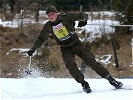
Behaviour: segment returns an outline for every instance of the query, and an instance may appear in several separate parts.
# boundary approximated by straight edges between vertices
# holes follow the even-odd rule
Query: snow
[[[50,78],[39,77],[35,78],[23,78],[19,79],[7,78],[0,78],[1,88],[1,100],[4,99],[31,99],[54,100],[74,100],[72,99],[81,100],[88,100],[86,99],[93,100],[133,100],[133,90],[129,90],[121,89],[115,90],[113,86],[109,84],[107,80],[103,79],[86,79],[87,83],[88,81],[90,85],[93,92],[88,94],[83,91],[81,85],[82,84],[77,83],[74,79],[70,78]],[[131,85],[133,84],[133,80],[131,79],[116,79],[127,85]]]
[[[109,16],[112,17],[110,16],[115,16],[115,12],[107,11],[100,11],[96,12],[98,11],[95,11],[91,12],[85,12],[88,13],[90,15],[98,15]]]
[[[0,24],[1,25],[5,27],[8,26],[6,27],[10,27],[15,28],[20,27],[22,19],[17,18],[11,21],[2,21],[4,20],[0,19]],[[23,25],[29,24],[30,22],[30,24],[33,23],[33,24],[37,22],[33,19],[28,18],[24,18],[23,21]],[[43,21],[39,21],[38,23],[44,24],[49,20],[45,20]]]
[[[27,51],[31,50],[29,49],[31,48],[12,48],[11,50],[6,53],[6,55],[8,55],[12,52],[14,51],[18,51],[18,54],[21,55],[28,57],[30,56],[27,55]],[[33,56],[38,54],[36,50],[33,55]]]
[[[97,55],[96,56],[96,61],[97,61],[105,65],[107,65],[111,63],[111,60],[110,62],[112,55],[110,54],[106,54],[108,55],[104,55],[100,57]]]
[[[7,26],[10,27],[14,27],[14,28],[18,27],[18,25],[17,21],[13,20],[14,21],[2,21],[2,19],[0,19],[0,25],[5,26],[3,27]]]
[[[81,34],[85,29],[86,34],[87,38],[87,42],[88,40],[90,42],[95,41],[96,38],[100,38],[104,35],[106,34],[110,34],[115,32],[115,28],[111,26],[118,25],[119,25],[119,22],[118,21],[108,20],[92,20],[88,19],[87,21],[87,25],[85,27],[81,27],[82,30],[77,33]],[[76,23],[75,28],[79,29],[77,28],[80,28],[76,26],[78,26],[78,21],[74,22]],[[85,38],[83,38],[79,40],[84,41],[85,41]],[[87,36],[88,33],[90,35]]]

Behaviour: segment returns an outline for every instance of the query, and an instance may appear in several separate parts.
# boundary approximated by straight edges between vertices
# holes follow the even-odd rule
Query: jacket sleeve
[[[45,25],[40,33],[40,34],[34,44],[33,48],[37,49],[37,48],[41,47],[41,45],[45,42],[43,41],[47,40],[49,35],[48,26],[46,23]]]
[[[88,14],[84,12],[78,12],[74,13],[76,12],[70,12],[72,13],[67,13],[67,17],[71,19],[72,21],[81,20],[88,20]]]

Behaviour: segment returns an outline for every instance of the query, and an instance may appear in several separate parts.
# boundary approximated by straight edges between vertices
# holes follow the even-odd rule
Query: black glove
[[[29,56],[32,56],[35,51],[35,48],[32,48],[27,52]]]
[[[83,21],[79,21],[78,26],[79,27],[85,26],[87,24],[87,20],[81,20]]]

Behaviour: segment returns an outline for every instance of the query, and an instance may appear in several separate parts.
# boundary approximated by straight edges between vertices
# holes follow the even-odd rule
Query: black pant
[[[77,45],[77,46],[69,48],[61,48],[62,55],[64,62],[65,63],[67,68],[69,71],[69,72],[78,83],[82,83],[80,82],[84,81],[84,76],[81,72],[77,67],[75,60],[75,55],[79,56],[86,64],[87,65],[92,69],[98,74],[102,77],[105,78],[109,75],[110,75],[109,71],[101,64],[97,62],[96,61],[94,56],[90,50],[85,47],[80,43],[80,44]]]

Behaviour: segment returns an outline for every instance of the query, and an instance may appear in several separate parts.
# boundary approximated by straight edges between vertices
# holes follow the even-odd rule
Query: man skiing
[[[47,14],[49,20],[44,26],[38,38],[35,42],[33,47],[27,52],[29,56],[32,56],[36,49],[40,47],[48,37],[50,33],[51,33],[57,42],[60,46],[61,51],[63,60],[69,72],[78,83],[81,83],[83,89],[86,93],[90,93],[92,91],[88,83],[84,80],[84,76],[80,70],[77,67],[75,60],[75,55],[79,56],[86,64],[87,65],[103,78],[107,79],[111,85],[118,89],[122,87],[123,84],[122,83],[117,81],[113,78],[109,72],[104,66],[97,62],[96,61],[94,56],[90,50],[83,46],[76,33],[75,32],[74,24],[76,20],[79,20],[78,26],[81,27],[86,25],[87,23],[88,15],[87,17],[85,13],[78,12],[80,13],[74,13],[58,14],[58,12],[56,8],[52,5],[49,5],[46,10],[46,14]]]

